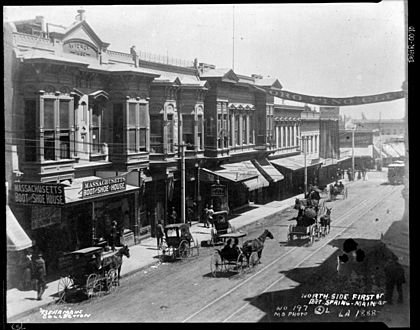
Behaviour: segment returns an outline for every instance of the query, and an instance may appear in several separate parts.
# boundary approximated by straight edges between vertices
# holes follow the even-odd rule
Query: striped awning
[[[8,205],[6,205],[6,221],[7,227],[6,225],[7,237],[7,251],[20,251],[28,248],[32,246],[32,241],[23,229],[16,218],[12,211]]]

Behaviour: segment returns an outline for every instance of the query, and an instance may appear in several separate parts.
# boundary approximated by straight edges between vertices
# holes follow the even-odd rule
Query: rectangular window
[[[156,153],[163,153],[163,115],[150,115],[150,144],[151,152]]]
[[[237,114],[235,117],[235,144],[238,145],[240,144],[239,135],[239,117]]]
[[[204,116],[200,115],[198,117],[197,115],[198,123],[198,138],[197,143],[199,151],[200,150],[202,150],[203,132],[203,117]]]
[[[67,131],[63,132],[60,132],[60,159],[70,159],[70,145],[69,132]]]
[[[136,125],[136,121],[137,105],[136,103],[129,103],[128,112],[129,112],[128,117],[128,126],[133,127],[137,126]]]
[[[36,116],[36,100],[26,100],[25,103],[25,135],[24,133],[25,139],[25,161],[36,161],[36,121],[37,123]]]
[[[193,115],[183,115],[182,118],[182,124],[183,140],[185,144],[187,144],[186,150],[194,150],[195,145],[194,140],[194,127],[195,123]]]
[[[242,143],[243,145],[247,144],[246,137],[246,116],[242,116]]]
[[[92,147],[92,153],[99,153],[101,152],[100,139],[99,134],[100,134],[98,126],[91,129]]]
[[[54,131],[45,131],[44,134],[44,159],[47,160],[55,160],[55,138]]]
[[[69,117],[70,107],[70,101],[68,100],[59,100],[59,119],[60,124],[59,126],[60,128],[69,129],[70,127]]]
[[[129,129],[128,136],[128,148],[129,152],[137,152],[136,145],[136,130],[135,128],[133,129]]]
[[[112,146],[113,154],[115,155],[119,155],[123,154],[123,140],[124,142],[123,135],[123,125],[123,107],[123,103],[114,103],[113,106],[113,141]]]
[[[167,118],[168,123],[167,128],[167,152],[170,153],[174,152],[174,141],[173,143],[174,130],[173,115],[168,113]]]
[[[55,123],[54,106],[55,100],[51,99],[44,99],[44,129],[55,129]]]
[[[145,104],[139,104],[139,124],[140,130],[139,134],[140,146],[139,144],[140,151],[147,151],[147,141],[146,134],[147,130],[146,129],[148,125],[148,116],[147,105]]]

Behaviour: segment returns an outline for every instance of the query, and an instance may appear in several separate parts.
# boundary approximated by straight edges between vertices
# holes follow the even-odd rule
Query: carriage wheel
[[[188,258],[186,257],[190,256],[190,247],[187,241],[183,240],[180,244],[178,250],[180,258],[183,259]]]
[[[99,275],[94,273],[89,275],[86,281],[85,291],[88,298],[92,297],[95,294],[101,291],[101,286],[102,288],[101,282],[102,280]]]
[[[117,270],[113,268],[111,268],[106,274],[107,291],[110,292],[114,291],[118,286],[118,277]]]
[[[258,253],[256,252],[252,252],[249,258],[249,266],[250,268],[254,268],[258,265],[259,261]]]
[[[58,303],[65,303],[67,298],[69,294],[69,291],[73,289],[74,288],[74,284],[73,280],[69,277],[61,277],[58,283]]]
[[[222,269],[223,263],[220,255],[218,251],[215,251],[211,258],[210,266],[212,275],[215,277],[217,276],[217,272],[220,272]]]

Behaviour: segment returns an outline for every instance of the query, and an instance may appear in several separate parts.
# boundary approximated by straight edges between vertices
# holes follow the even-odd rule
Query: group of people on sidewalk
[[[356,178],[359,180],[363,178],[364,181],[367,181],[368,179],[367,169],[364,167],[361,168],[363,169],[355,169],[354,174],[351,168],[349,168],[346,170],[339,168],[338,167],[336,177],[339,179],[344,179],[345,177],[345,175],[346,173],[349,181],[354,181],[355,177]]]
[[[25,277],[24,283],[26,288],[32,287],[32,281],[34,279],[37,293],[37,300],[41,300],[44,292],[46,288],[46,268],[42,253],[37,253],[34,259],[31,253],[26,256],[27,262],[24,272],[24,279]]]

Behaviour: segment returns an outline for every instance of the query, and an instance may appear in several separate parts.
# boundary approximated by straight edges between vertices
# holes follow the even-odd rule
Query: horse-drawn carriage
[[[103,247],[89,247],[69,253],[59,259],[60,269],[62,276],[58,283],[58,303],[65,302],[69,296],[73,293],[82,291],[89,298],[90,298],[102,292],[112,292],[119,284],[120,274],[123,255],[130,257],[128,246],[116,247],[116,251],[104,252]]]
[[[297,217],[296,216],[297,224],[295,225],[289,225],[287,237],[288,241],[292,241],[295,237],[298,239],[305,238],[309,238],[310,245],[312,245],[316,237],[325,236],[329,233],[331,218],[330,216],[331,212],[331,208],[327,208],[323,199],[320,201],[315,199],[311,199],[311,194],[309,193],[306,199],[296,199],[294,208],[299,210]],[[318,216],[322,214],[326,210],[325,214],[321,216],[318,223]]]
[[[228,220],[228,212],[226,211],[218,211],[213,214],[213,220],[214,228],[211,229],[211,240],[210,242],[213,246],[219,243],[225,242],[224,241],[224,239],[220,236],[230,233],[235,232],[235,230],[231,225]]]
[[[210,266],[212,275],[216,277],[219,272],[224,271],[235,271],[241,274],[247,266],[249,268],[254,268],[260,261],[265,240],[268,237],[273,239],[273,235],[267,229],[259,237],[253,240],[248,240],[243,243],[241,248],[239,245],[239,238],[245,237],[247,233],[241,232],[234,232],[220,235],[219,239],[226,244],[224,248],[215,250],[211,258]],[[232,240],[237,242],[232,246],[228,243]]]
[[[345,187],[342,183],[340,184],[330,184],[329,187],[330,200],[336,200],[337,198],[337,196],[341,195],[342,197],[342,199],[346,199],[348,195],[347,187]]]
[[[194,250],[196,250],[199,256],[199,249],[198,240],[195,240],[190,232],[190,228],[188,224],[171,224],[164,227],[165,236],[162,241],[159,247],[158,253],[160,261],[164,261],[168,258],[174,260],[178,258],[184,259],[194,255]]]

